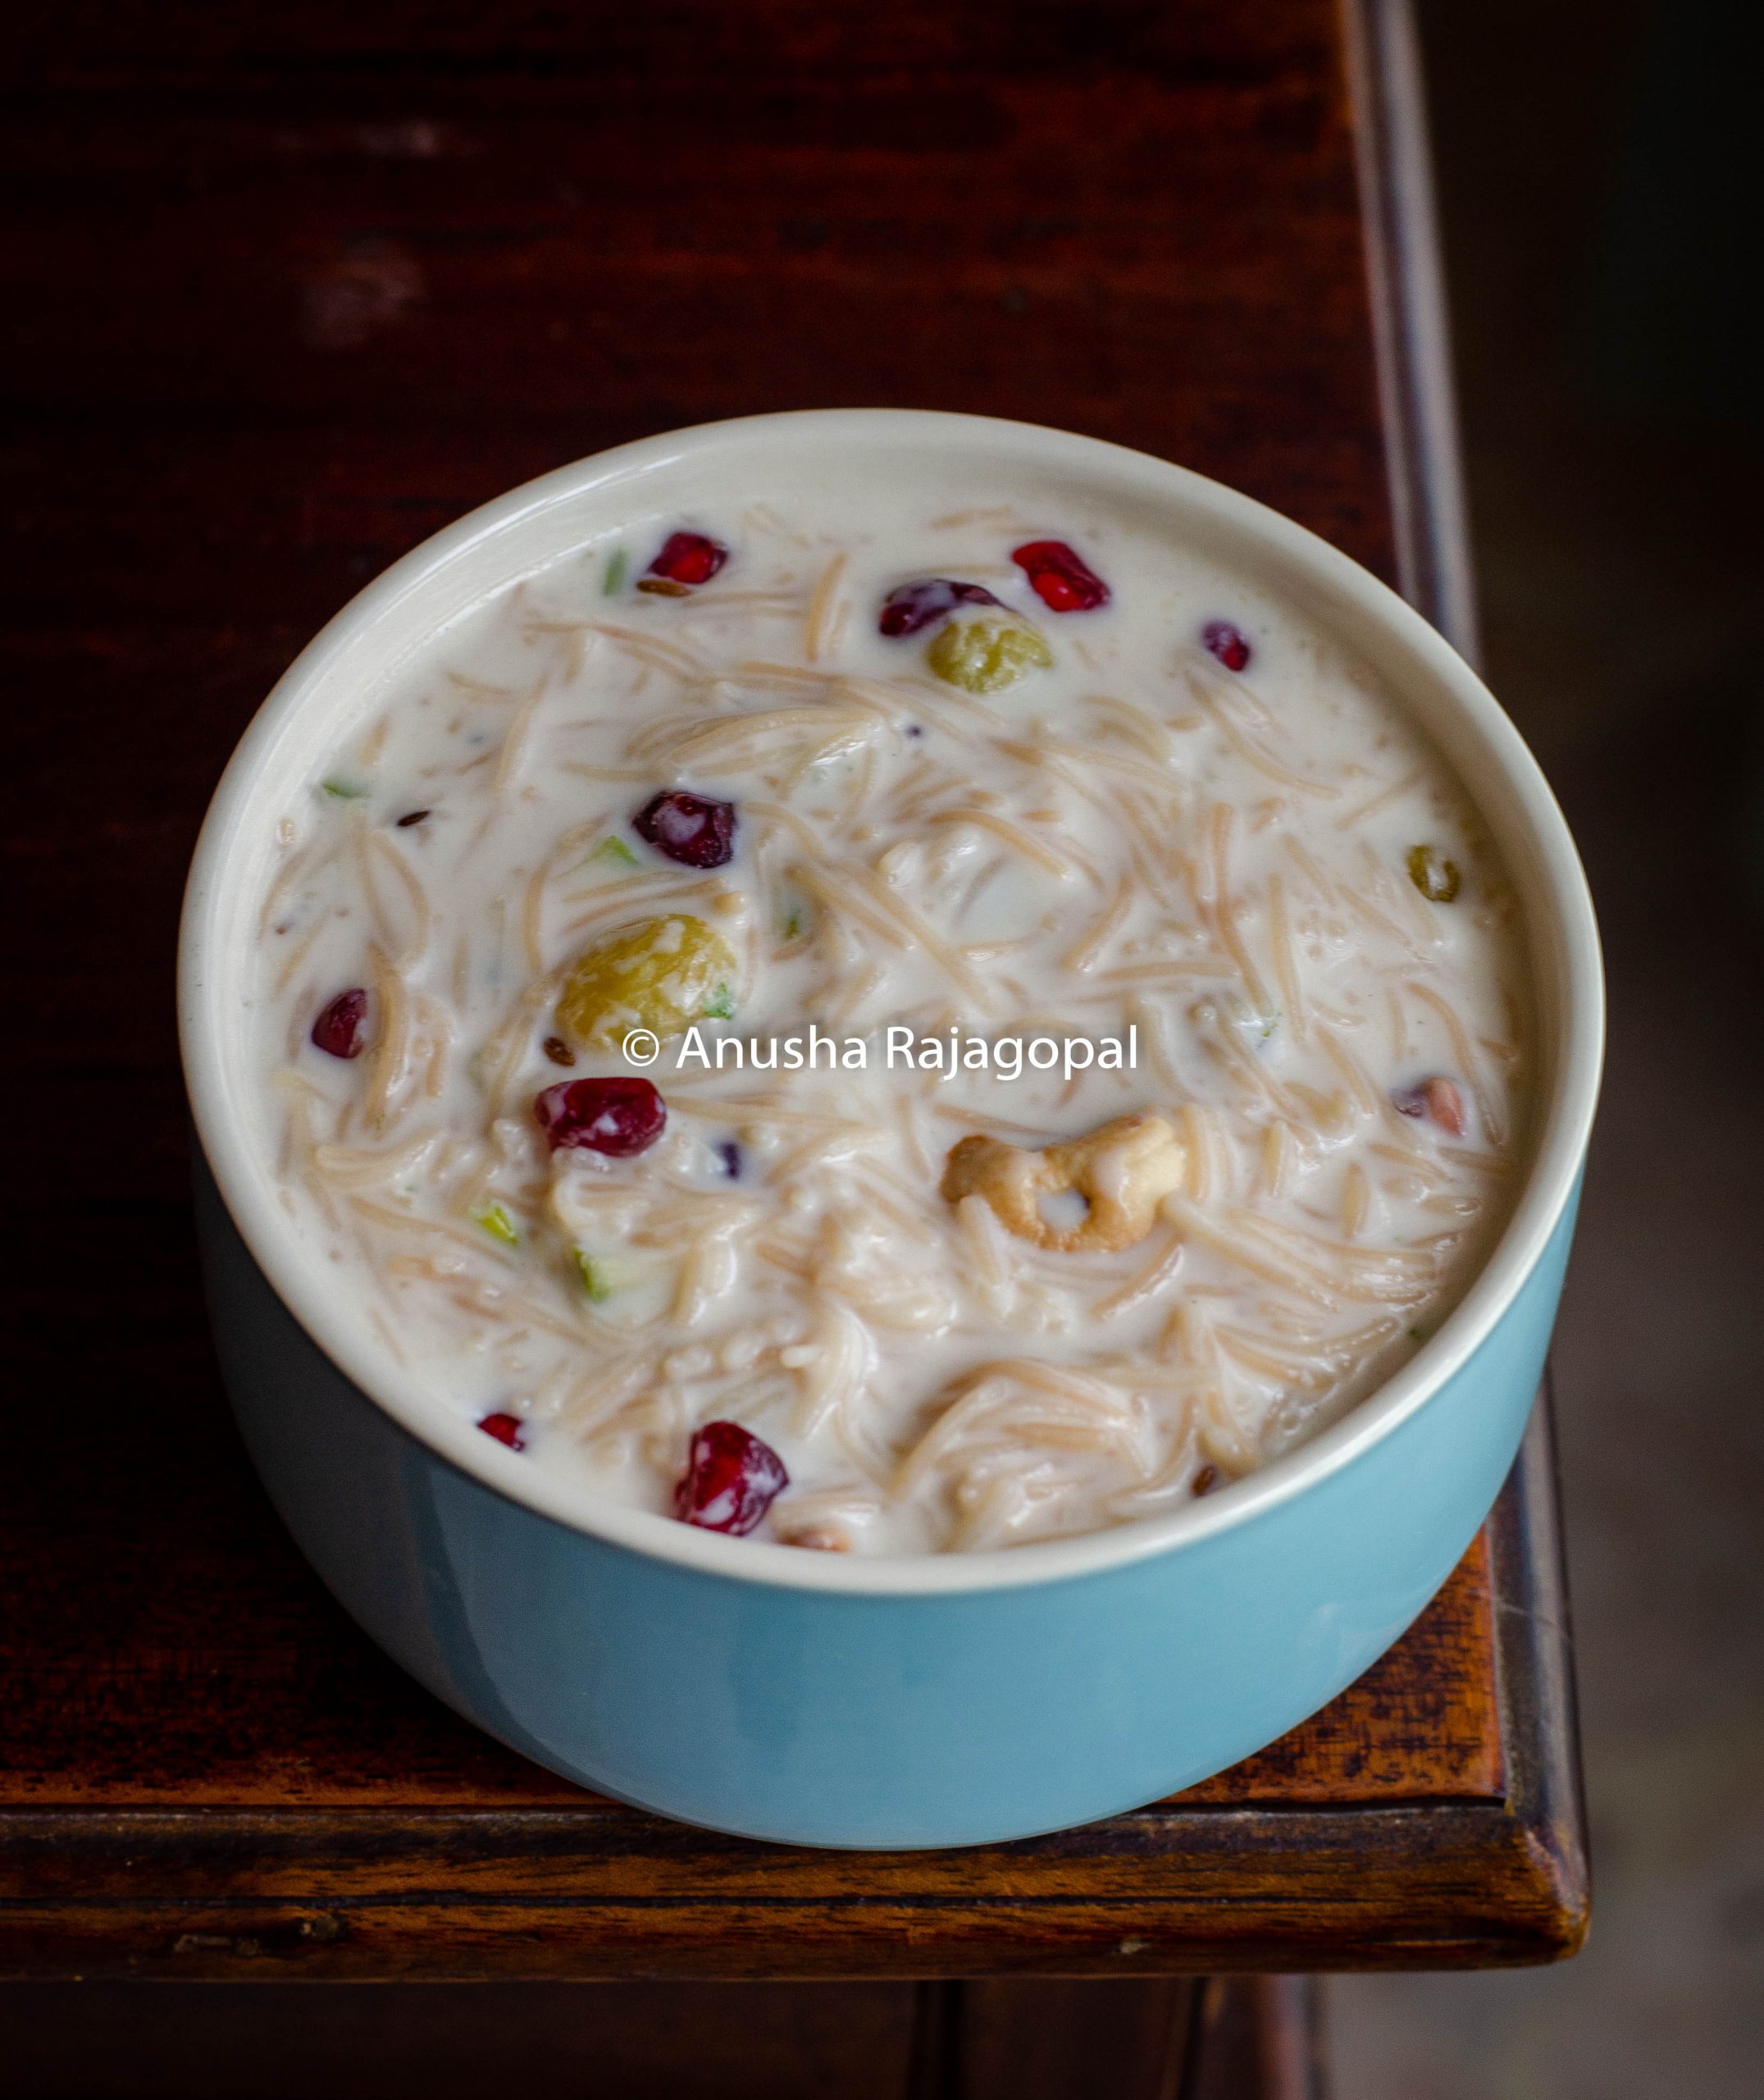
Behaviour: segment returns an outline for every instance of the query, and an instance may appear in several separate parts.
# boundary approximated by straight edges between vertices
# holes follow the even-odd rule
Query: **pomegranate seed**
[[[363,1034],[368,995],[365,988],[355,988],[340,993],[323,1009],[313,1023],[310,1039],[316,1047],[336,1058],[349,1060],[358,1056],[364,1046]]]
[[[686,591],[711,580],[727,562],[730,550],[705,535],[677,531],[669,536],[637,587],[643,590],[654,587],[649,579]]]
[[[716,1421],[705,1425],[691,1438],[687,1468],[675,1489],[675,1513],[681,1522],[734,1536],[745,1536],[756,1527],[790,1478],[781,1459],[768,1445],[734,1422]]]
[[[613,1157],[631,1157],[646,1150],[661,1136],[668,1119],[664,1101],[651,1083],[642,1078],[613,1076],[562,1082],[540,1093],[534,1103],[535,1116],[552,1149],[581,1148]]]
[[[1401,1114],[1414,1118],[1431,1120],[1453,1138],[1462,1138],[1468,1126],[1461,1091],[1452,1080],[1442,1075],[1432,1075],[1411,1087],[1393,1093],[1393,1102]]]
[[[1112,596],[1109,587],[1068,543],[1055,541],[1027,542],[1013,550],[1012,559],[1023,569],[1030,583],[1042,603],[1056,614],[1092,609],[1107,605]]]
[[[905,583],[891,592],[882,605],[878,620],[878,632],[891,638],[903,638],[918,633],[963,604],[996,605],[1000,602],[991,592],[979,585],[946,578],[928,578]]]
[[[722,865],[732,858],[737,811],[732,803],[703,797],[682,791],[658,792],[631,819],[638,834],[672,861],[692,867],[705,869]]]
[[[1228,670],[1238,673],[1247,669],[1252,655],[1251,646],[1238,628],[1229,622],[1217,620],[1208,623],[1202,629],[1201,638],[1204,646]]]
[[[481,1418],[477,1426],[484,1431],[513,1450],[520,1451],[525,1449],[525,1440],[522,1432],[523,1425],[519,1418],[506,1412],[499,1411],[491,1413]]]

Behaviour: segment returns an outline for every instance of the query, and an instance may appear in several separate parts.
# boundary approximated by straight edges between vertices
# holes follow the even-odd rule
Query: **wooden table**
[[[24,1979],[1119,1978],[1549,1960],[1576,1947],[1587,1908],[1560,1563],[1543,1416],[1488,1530],[1411,1634],[1329,1710],[1261,1755],[1175,1800],[1054,1838],[960,1854],[875,1856],[799,1852],[706,1835],[580,1793],[472,1732],[403,1677],[345,1621],[292,1550],[248,1472],[216,1382],[194,1268],[170,968],[181,874],[213,778],[262,694],[310,632],[385,562],[469,506],[548,467],[647,431],[754,409],[854,402],[946,406],[1064,424],[1181,460],[1275,504],[1406,588],[1451,633],[1470,636],[1419,116],[1402,7],[1371,0],[1342,21],[1330,0],[827,8],[815,0],[601,6],[89,7],[74,0],[33,20],[9,101],[13,300],[3,348],[24,496],[6,519],[4,633],[16,739],[3,834],[13,871],[4,1055],[16,1145],[7,1212],[12,1422],[0,1527],[7,1586],[0,1818],[0,1974]],[[915,2091],[1060,2090],[1102,1987],[900,1985]],[[1110,2046],[1167,2084],[1175,2038],[1208,2036],[1213,2076],[1265,1996],[1155,1982],[1109,1996]],[[864,2058],[889,2091],[895,2044],[869,2039]]]

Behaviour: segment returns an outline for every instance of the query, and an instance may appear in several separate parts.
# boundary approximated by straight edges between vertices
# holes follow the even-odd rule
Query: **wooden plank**
[[[1054,1851],[979,1848],[941,1870],[854,1854],[811,1872],[785,1851],[768,1895],[736,1892],[745,1860],[728,1861],[709,1843],[681,1860],[652,1832],[635,1858],[617,1842],[627,1831],[567,1829],[550,1860],[531,1812],[511,1826],[490,1817],[413,1817],[376,1829],[370,1817],[121,1814],[102,1829],[70,1830],[65,1819],[16,1815],[7,1845],[33,1890],[0,1910],[0,1976],[267,1980],[928,1977],[1010,1974],[1152,1975],[1232,1970],[1449,1967],[1550,1960],[1573,1949],[1555,1888],[1524,1827],[1499,1810],[1444,1805],[1342,1815],[1325,1811],[1136,1816],[1125,1828],[1106,1824]]]

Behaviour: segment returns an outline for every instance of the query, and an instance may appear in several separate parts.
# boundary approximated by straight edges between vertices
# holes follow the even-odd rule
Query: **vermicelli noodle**
[[[1527,982],[1515,902],[1475,810],[1402,705],[1302,612],[1146,526],[1058,491],[976,506],[927,469],[844,510],[818,486],[685,520],[652,518],[569,552],[431,639],[279,820],[261,908],[256,999],[264,1149],[297,1225],[380,1347],[458,1414],[604,1496],[670,1513],[697,1431],[738,1423],[787,1475],[754,1534],[810,1550],[977,1550],[1146,1518],[1252,1470],[1366,1395],[1426,1340],[1461,1293],[1502,1222],[1525,1126]],[[580,1139],[540,1098],[640,1075],[659,1094],[588,1089],[610,1118]],[[654,1062],[619,1048],[637,1024],[653,1029]]]

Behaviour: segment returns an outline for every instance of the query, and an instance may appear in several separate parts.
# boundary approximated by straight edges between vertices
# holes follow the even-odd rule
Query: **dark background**
[[[1561,793],[1588,861],[1607,941],[1614,1027],[1607,1093],[1556,1359],[1598,1894],[1590,1948],[1567,1970],[1484,1977],[1355,1979],[1330,1987],[1340,2100],[1583,2100],[1738,2094],[1764,2080],[1764,1231],[1759,1041],[1764,864],[1760,350],[1747,304],[1760,208],[1749,11],[1728,0],[1420,0],[1488,670]],[[217,1993],[108,1995],[117,2052],[157,2062],[146,2093],[255,2092],[237,2066],[271,2052],[276,2092],[302,2089],[394,2047],[405,2074],[441,2081],[487,2025],[504,2027],[508,2076],[580,2042],[593,1987],[408,1993],[226,1987]],[[362,516],[348,574],[294,564],[268,600],[251,524],[188,546],[189,604],[235,603],[237,622],[182,667],[193,696],[234,686],[260,654],[269,674],[381,560],[490,492],[453,470],[452,431],[410,427],[349,381],[362,447],[412,447],[431,502],[406,518]],[[301,327],[309,351],[346,354],[374,340],[424,297],[420,272],[397,244],[371,237],[308,262]],[[34,482],[27,410],[12,522],[35,565],[8,578],[18,635],[78,603],[83,491]],[[93,727],[94,776],[126,781],[96,825],[108,879],[126,884],[131,850],[184,820],[185,784],[155,776],[155,742],[119,714]],[[727,311],[683,303],[676,330],[648,345],[658,413],[618,437],[694,418],[695,361],[714,354],[714,326],[768,327],[765,285],[730,291]],[[72,1988],[43,1992],[9,2026],[0,2093],[97,2091],[57,2080],[56,2040],[84,2017]],[[1279,453],[1278,416],[1333,419],[1354,404],[1222,402],[1206,465],[1251,485]],[[180,285],[121,252],[89,293],[84,335],[101,359],[110,299],[166,304],[201,306],[204,257]],[[33,910],[34,842],[94,791],[70,772],[5,829],[16,909]],[[730,2056],[751,2059],[753,2034],[811,2060],[826,2041],[740,1989],[719,1989]],[[172,413],[140,464],[189,532],[215,459],[185,463]],[[327,514],[309,540],[334,551],[361,493],[341,428],[305,500]],[[555,463],[556,401],[511,403],[508,482]],[[1019,413],[1083,426],[1085,372],[1024,367]],[[251,282],[251,223],[211,193],[187,203],[213,234],[212,267]],[[187,1266],[187,1245],[150,1244],[121,1205],[110,1246],[87,1250],[98,1281],[107,1262]],[[84,1089],[75,1052],[56,1112],[112,1119],[117,1145],[130,1142],[129,1102]],[[414,116],[367,148],[414,171],[448,144]],[[5,327],[29,336],[31,286],[54,276],[48,251],[18,258]],[[175,404],[181,382],[174,350],[164,371],[116,376],[116,427],[139,390]],[[955,366],[973,312],[957,294],[901,324],[944,335]],[[11,985],[14,1027],[54,1031],[55,986]],[[10,710],[29,766],[33,726],[59,705],[52,674]],[[245,310],[236,341],[202,343],[197,369],[268,354]],[[125,645],[94,632],[89,686],[116,660],[116,707],[127,710]],[[523,305],[519,326],[571,326],[571,285]],[[29,1245],[45,1228],[34,1186],[14,1187],[7,1226]],[[242,426],[220,464],[235,489],[253,482],[254,432]],[[125,539],[89,551],[126,613]],[[325,162],[290,135],[288,180],[324,183]],[[784,370],[777,383],[806,402],[851,390]],[[12,1457],[28,1446],[33,1393],[13,1390]],[[103,10],[96,10],[82,60],[102,98]],[[116,1013],[117,1039],[166,1027],[166,1016]],[[86,922],[58,929],[66,942],[102,945],[115,930]],[[636,8],[607,19],[611,39],[645,34]],[[1310,519],[1356,551],[1357,519]],[[1014,312],[1008,258],[986,309]],[[261,544],[286,541],[267,486]],[[112,437],[101,410],[88,435],[95,463]],[[791,236],[810,255],[823,234],[807,218]],[[643,175],[664,194],[681,173],[664,165]],[[1231,227],[1220,223],[1218,267],[1232,267]],[[33,1136],[33,1156],[53,1160],[51,1127]],[[68,39],[49,15],[29,38]],[[174,898],[157,900],[169,952]]]
[[[1554,1354],[1594,1869],[1593,1928],[1586,1952],[1566,1970],[1456,1979],[1351,1979],[1330,1986],[1341,2100],[1721,2100],[1764,2088],[1764,1229],[1761,1225],[1764,853],[1764,349],[1754,313],[1760,212],[1755,16],[1723,0],[1424,0],[1421,7],[1487,673],[1548,771],[1582,846],[1602,919],[1612,1004],[1608,1077]]]

